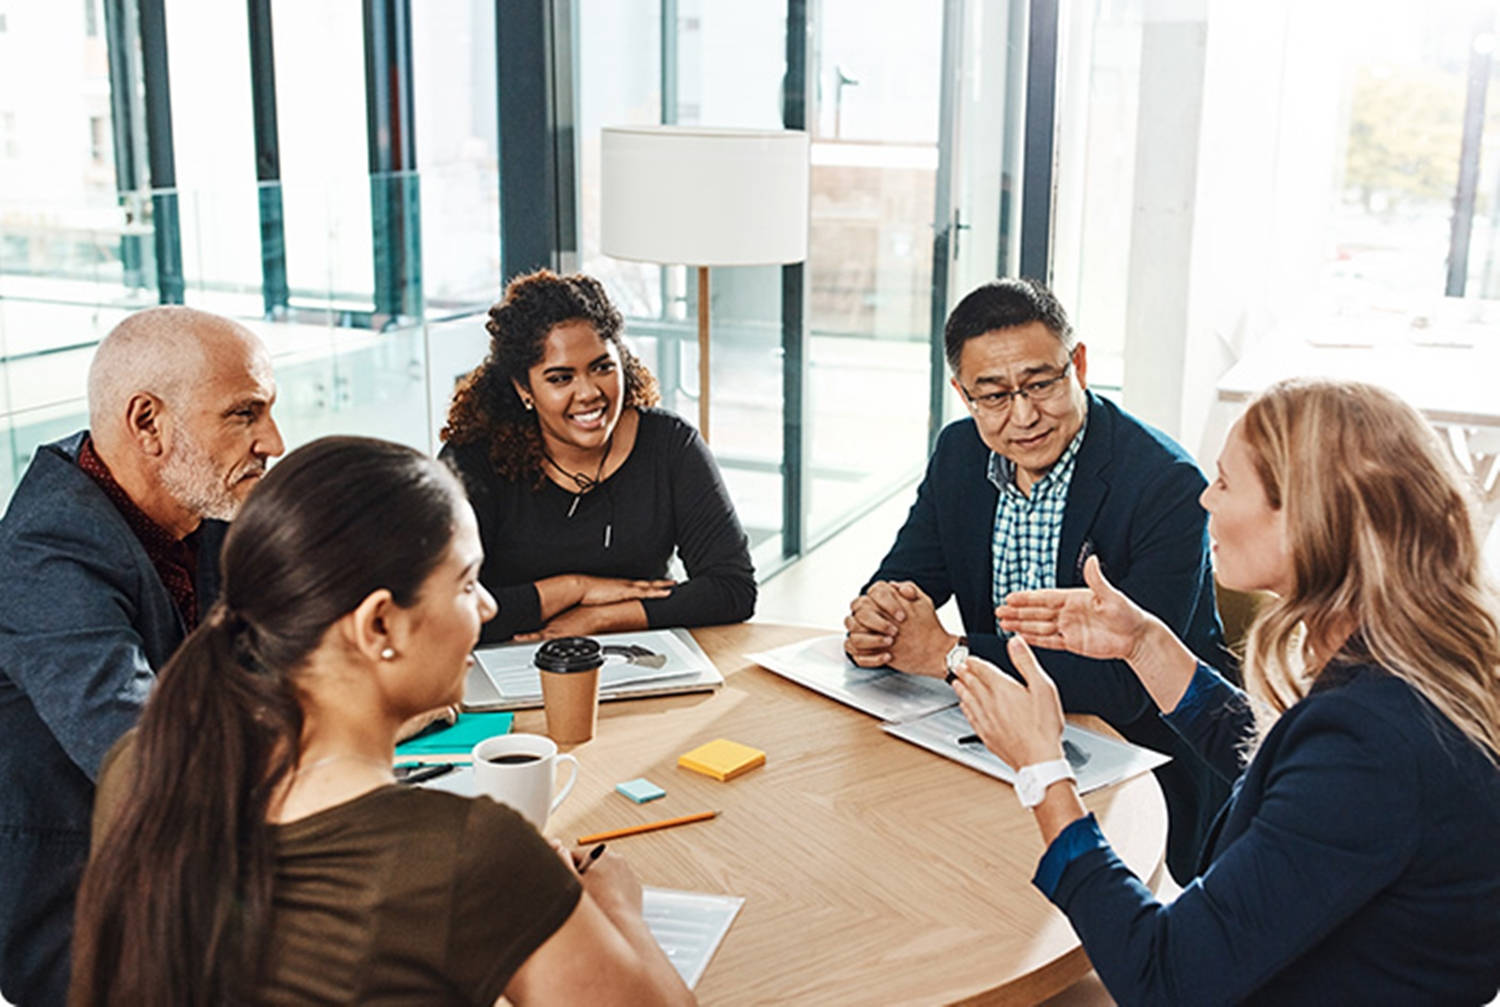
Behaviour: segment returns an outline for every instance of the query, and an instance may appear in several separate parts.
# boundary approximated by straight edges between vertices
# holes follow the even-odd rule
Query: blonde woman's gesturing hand
[[[1087,588],[1042,590],[1011,593],[995,612],[1002,630],[1020,635],[1032,646],[1067,651],[1095,659],[1129,659],[1150,627],[1151,617],[1108,582],[1101,570],[1097,556],[1090,556],[1083,570]]]
[[[957,670],[954,687],[965,715],[986,747],[1009,765],[1016,768],[1062,758],[1063,712],[1055,684],[1042,669],[1024,640],[1013,636],[1008,645],[1010,657],[1023,679],[1019,682],[982,659],[971,657]]]

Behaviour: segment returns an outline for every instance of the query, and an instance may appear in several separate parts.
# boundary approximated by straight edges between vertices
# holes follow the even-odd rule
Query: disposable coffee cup
[[[597,727],[599,673],[603,660],[602,647],[596,640],[586,637],[564,637],[547,642],[536,651],[535,664],[539,669],[548,735],[559,744],[574,744],[591,740]]]
[[[471,752],[476,791],[511,807],[523,816],[539,831],[544,830],[549,816],[569,794],[577,778],[579,766],[573,756],[558,752],[556,743],[544,736],[519,733],[492,737],[477,744]],[[564,786],[555,793],[559,766],[570,765],[570,773]]]

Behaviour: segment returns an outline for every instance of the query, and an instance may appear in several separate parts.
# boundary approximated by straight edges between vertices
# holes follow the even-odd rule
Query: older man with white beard
[[[0,811],[0,993],[22,1005],[64,1003],[68,978],[68,946],[75,889],[87,852],[95,774],[105,752],[134,722],[159,669],[212,605],[218,590],[218,554],[228,520],[284,445],[270,411],[276,392],[269,355],[254,334],[228,319],[185,307],[159,307],[130,315],[99,344],[88,375],[89,429],[38,449],[0,524]]]

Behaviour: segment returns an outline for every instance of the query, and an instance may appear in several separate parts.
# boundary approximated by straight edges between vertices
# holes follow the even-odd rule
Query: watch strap
[[[959,636],[956,642],[944,656],[945,682],[951,685],[956,679],[956,667],[970,656],[968,648],[968,641],[966,636]]]
[[[1018,799],[1024,807],[1032,808],[1041,803],[1050,785],[1064,779],[1069,779],[1076,782],[1077,778],[1069,762],[1064,758],[1025,766],[1018,770],[1015,787]]]

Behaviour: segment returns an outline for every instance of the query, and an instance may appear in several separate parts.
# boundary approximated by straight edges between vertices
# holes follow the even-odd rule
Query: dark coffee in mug
[[[540,760],[541,756],[531,753],[520,753],[512,752],[490,757],[485,760],[491,763],[502,765],[519,765],[533,763]]]

